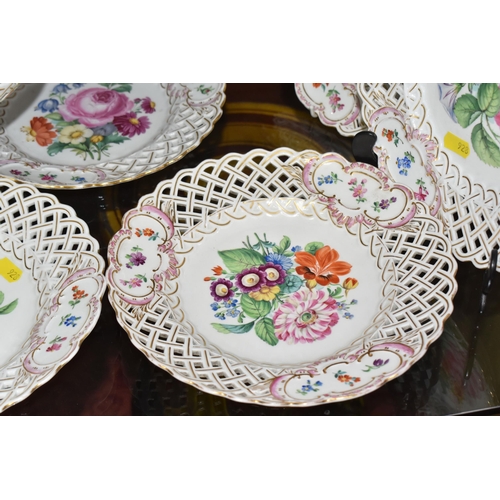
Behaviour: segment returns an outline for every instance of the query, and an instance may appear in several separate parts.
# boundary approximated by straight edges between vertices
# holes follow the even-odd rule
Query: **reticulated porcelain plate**
[[[19,184],[7,179],[0,179],[0,412],[29,396],[34,390],[48,381],[76,354],[82,342],[92,330],[99,316],[101,308],[101,299],[105,289],[104,262],[98,253],[98,244],[89,234],[87,226],[78,218],[70,207],[59,204],[53,196],[42,194],[35,187]]]
[[[442,224],[430,215],[428,206],[414,200],[410,192],[404,203],[387,201],[395,211],[397,229],[385,219],[379,219],[381,198],[371,199],[368,179],[375,181],[374,173],[361,165],[343,165],[343,159],[310,151],[299,153],[283,148],[270,152],[256,149],[246,155],[230,154],[220,160],[210,160],[159,185],[155,192],[142,198],[137,208],[125,215],[123,226],[110,243],[108,277],[110,301],[133,344],[157,365],[179,379],[209,393],[239,401],[272,406],[304,406],[322,404],[362,396],[404,372],[425,353],[430,343],[440,336],[445,319],[452,313],[452,299],[456,291],[456,263],[451,255],[449,242],[442,234]],[[334,164],[339,165],[336,178],[340,186],[343,174],[359,180],[347,189],[350,198],[368,198],[363,218],[339,213],[344,209],[330,184],[328,194],[312,193],[303,180],[316,181]],[[385,183],[383,175],[379,180],[384,199],[404,197],[406,191]]]
[[[361,131],[366,129],[366,125],[362,120],[360,116],[361,103],[356,88],[356,84],[350,83],[295,83],[295,89],[297,96],[301,102],[310,112],[313,117],[318,117],[324,125],[336,128],[341,135],[348,136],[352,136]]]
[[[473,262],[476,267],[483,268],[488,267],[492,249],[500,242],[500,89],[497,83],[480,83],[470,84],[458,83],[424,84],[405,84],[405,94],[408,113],[415,127],[431,137],[439,145],[435,167],[442,180],[443,201],[441,215],[446,225],[447,234],[452,242],[454,255],[460,260]],[[500,272],[500,262],[497,268]]]
[[[157,171],[177,161],[194,148],[209,134],[222,113],[222,106],[225,100],[224,84],[146,84],[102,83],[60,84],[21,84],[0,103],[0,175],[45,188],[85,188],[109,185],[128,181]]]

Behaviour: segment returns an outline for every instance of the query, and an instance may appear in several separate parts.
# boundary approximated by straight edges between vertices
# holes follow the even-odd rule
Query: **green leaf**
[[[109,89],[115,90],[119,92],[128,92],[132,89],[132,85],[127,83],[100,83],[99,85],[103,86]]]
[[[473,96],[469,94],[466,94],[457,99],[454,109],[455,115],[459,124],[464,128],[468,127],[470,125],[481,115],[481,111],[479,107],[478,100]]]
[[[61,130],[66,127],[69,126],[77,125],[78,124],[78,120],[74,120],[69,122],[65,121],[58,121],[56,124],[56,130],[60,131]]]
[[[105,144],[120,144],[124,142],[126,140],[131,140],[127,137],[125,137],[115,133],[112,134],[104,137],[102,143]]]
[[[487,116],[492,117],[496,115],[500,110],[500,89],[496,83],[481,83],[481,84],[478,90],[478,103],[481,110],[485,112]]]
[[[226,325],[218,323],[211,323],[214,329],[220,332],[225,334],[232,333],[240,334],[245,333],[251,330],[254,325],[254,322],[241,325],[232,325],[226,324]]]
[[[342,296],[342,287],[337,287],[332,291],[329,287],[328,290],[329,296],[333,298],[337,298]]]
[[[289,294],[299,290],[303,285],[303,280],[299,276],[295,275],[287,275],[284,282],[280,287],[282,293]]]
[[[0,291],[0,306],[3,303],[4,299],[4,293]]]
[[[255,330],[258,337],[270,345],[274,346],[278,343],[278,339],[275,334],[274,324],[270,318],[264,318],[255,324]]]
[[[291,243],[291,241],[289,237],[288,236],[284,236],[280,242],[279,247],[278,246],[279,250],[278,253],[282,254],[290,247]]]
[[[264,257],[257,251],[250,249],[243,248],[241,249],[237,249],[217,252],[224,262],[226,268],[231,272],[238,273],[249,268],[259,266],[266,263]]]
[[[47,153],[51,156],[53,156],[67,148],[70,144],[65,144],[58,141],[56,141],[50,145],[47,149]]]
[[[471,135],[472,144],[475,151],[479,158],[487,164],[496,167],[500,167],[500,150],[498,146],[487,133],[482,124],[477,124],[474,128]]]
[[[0,314],[7,314],[11,312],[17,307],[18,303],[18,299],[15,299],[14,301],[0,309]]]
[[[61,121],[62,119],[62,118],[61,114],[57,113],[50,113],[46,115],[45,114],[45,118],[57,121]]]
[[[266,301],[257,301],[253,299],[248,295],[244,294],[241,298],[241,307],[245,314],[253,318],[258,318],[267,316],[271,310],[271,303]]]
[[[67,147],[71,149],[80,150],[80,151],[89,152],[89,148],[86,143],[82,143],[80,144],[68,144]]]
[[[311,242],[306,245],[304,250],[307,252],[312,254],[313,255],[321,248],[325,245],[324,244],[320,242]]]

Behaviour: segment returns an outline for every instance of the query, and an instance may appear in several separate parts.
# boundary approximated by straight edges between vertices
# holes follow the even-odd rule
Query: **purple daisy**
[[[244,293],[248,293],[260,290],[261,286],[266,284],[267,281],[265,273],[257,268],[244,269],[241,273],[236,275],[236,284],[240,290]]]
[[[131,253],[129,259],[131,264],[137,266],[145,264],[147,258],[141,252],[137,252],[135,253]]]
[[[217,302],[222,301],[226,301],[230,299],[234,296],[234,291],[232,290],[233,284],[231,281],[222,278],[212,282],[210,286],[210,292],[212,296]]]
[[[150,120],[146,117],[142,117],[138,118],[136,113],[132,112],[114,118],[113,123],[121,134],[125,136],[132,137],[135,135],[139,135],[143,133],[148,129],[150,125]]]
[[[285,282],[286,274],[287,274],[285,270],[280,266],[273,263],[269,263],[264,265],[259,266],[259,270],[265,273],[266,277],[266,285],[269,286],[279,285]]]
[[[380,208],[383,209],[387,209],[389,206],[390,205],[389,200],[381,200],[380,204]]]
[[[143,99],[141,106],[144,112],[150,114],[156,111],[156,104],[148,97],[147,97]]]

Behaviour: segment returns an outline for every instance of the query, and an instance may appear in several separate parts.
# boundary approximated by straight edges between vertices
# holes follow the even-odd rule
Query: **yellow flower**
[[[260,301],[264,300],[265,301],[270,301],[274,299],[280,290],[280,286],[273,286],[271,287],[267,286],[263,286],[257,291],[249,292],[249,296],[255,300]]]
[[[32,142],[36,140],[35,139],[36,134],[31,127],[23,126],[20,130],[26,134],[26,139],[28,142]]]
[[[103,136],[99,135],[93,135],[90,139],[91,142],[95,144],[96,143],[103,141]]]
[[[345,290],[346,296],[347,297],[349,291],[357,287],[359,283],[357,279],[349,277],[345,279],[342,285],[342,286]]]
[[[92,130],[88,128],[83,125],[71,125],[63,128],[60,132],[59,141],[65,144],[79,144],[85,142],[85,140],[93,135]]]

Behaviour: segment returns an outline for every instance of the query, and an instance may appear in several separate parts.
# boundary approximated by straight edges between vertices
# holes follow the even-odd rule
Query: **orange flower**
[[[314,83],[312,84],[314,88],[318,88],[321,84],[322,83]]]
[[[149,228],[145,228],[147,229],[144,229],[143,234],[148,237],[153,235],[154,233],[155,232],[151,229]]]
[[[389,142],[391,142],[393,138],[394,134],[395,133],[391,130],[388,130],[387,134],[387,138]]]
[[[346,296],[347,297],[349,291],[357,287],[359,283],[357,279],[349,277],[350,278],[345,279],[342,285],[342,286],[345,290]]]
[[[204,280],[205,281],[210,281],[213,279],[209,277],[205,277]]]
[[[77,290],[73,295],[73,297],[75,300],[83,298],[89,295],[87,294],[86,294],[84,290]]]
[[[297,274],[302,275],[307,281],[307,287],[312,288],[319,284],[323,286],[333,283],[339,283],[339,275],[344,275],[349,273],[352,267],[349,263],[343,261],[339,261],[339,253],[327,245],[321,248],[313,255],[308,252],[300,251],[295,253],[295,257],[296,261],[299,265],[296,269]]]
[[[27,140],[30,141],[36,140],[37,143],[41,146],[47,146],[53,143],[52,139],[56,137],[57,133],[53,131],[53,125],[46,119],[42,117],[34,117],[30,122],[30,127],[22,127],[21,130],[27,134]]]
[[[213,273],[218,276],[222,274],[223,268],[220,266],[214,266],[216,267],[212,268]]]
[[[347,375],[339,375],[338,378],[339,381],[343,383],[349,382],[351,380],[351,376]]]

